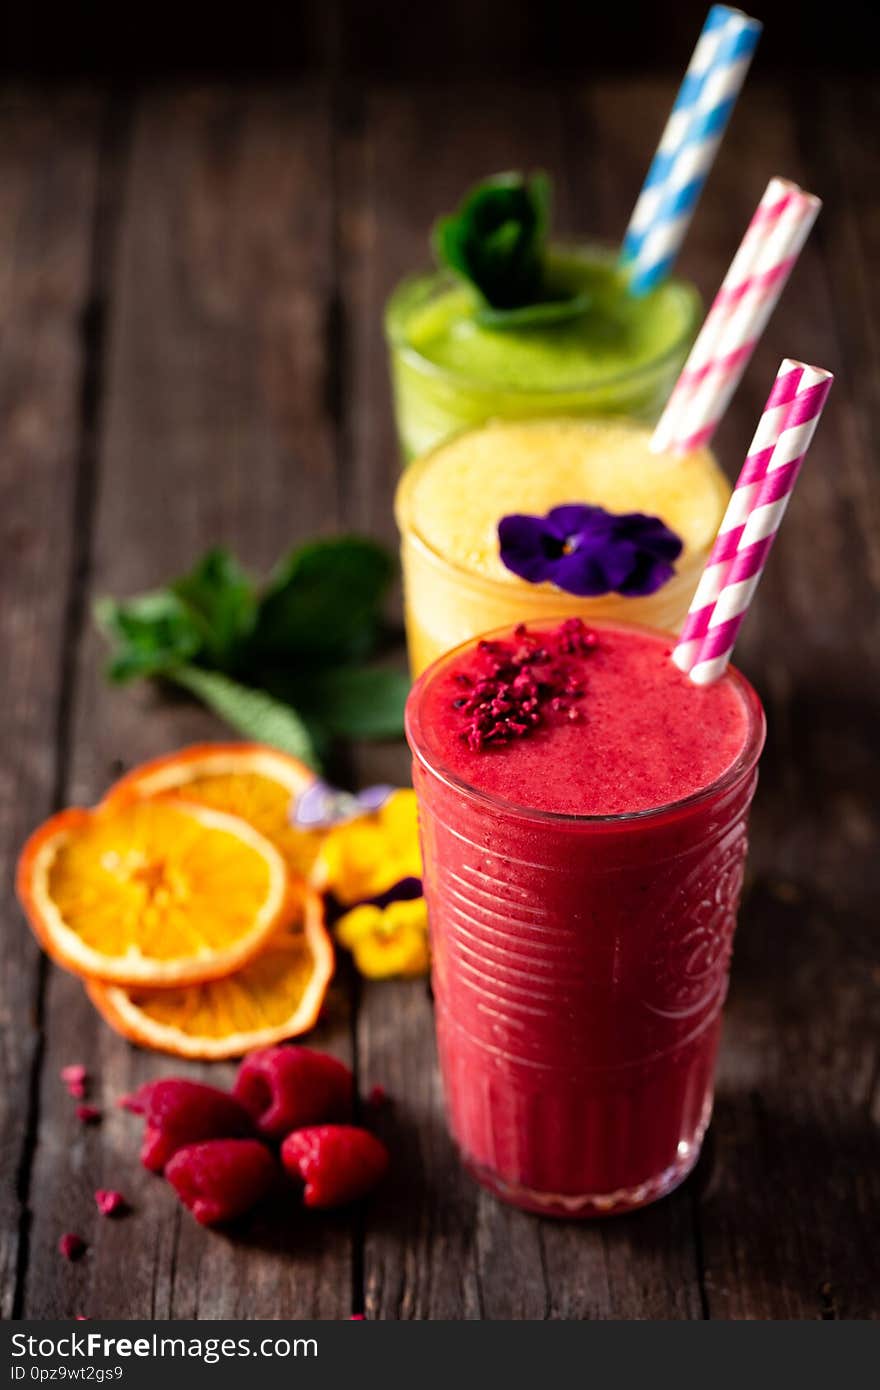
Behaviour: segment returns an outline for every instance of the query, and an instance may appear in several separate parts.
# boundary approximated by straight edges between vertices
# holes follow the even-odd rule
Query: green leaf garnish
[[[222,668],[231,660],[239,643],[251,634],[257,615],[257,594],[253,583],[226,549],[215,548],[205,554],[191,572],[170,585],[170,590],[186,604],[201,628],[205,651],[215,665]]]
[[[193,665],[182,665],[172,673],[173,681],[195,695],[210,709],[248,739],[270,744],[316,768],[319,764],[311,736],[303,720],[293,708],[274,699],[264,691],[245,686],[216,671],[205,670]]]
[[[182,686],[245,736],[273,744],[317,767],[319,753],[336,737],[384,738],[400,736],[408,681],[397,672],[359,664],[372,658],[383,629],[383,603],[395,569],[390,555],[382,546],[364,537],[350,536],[310,541],[289,553],[261,592],[228,551],[213,548],[188,573],[158,590],[125,600],[103,599],[97,603],[94,616],[114,647],[106,675],[116,683],[143,677],[164,679]]]
[[[436,223],[433,235],[436,252],[445,264],[472,283],[489,305],[497,309],[510,309],[524,306],[541,298],[543,251],[549,217],[550,184],[545,175],[537,174],[528,179],[515,172],[489,178],[469,191],[456,213],[442,218]]]
[[[316,673],[312,678],[303,681],[292,692],[294,702],[308,720],[315,719],[333,736],[346,738],[381,739],[397,737],[402,729],[404,709],[410,686],[409,679],[400,671],[379,667],[339,667]]]
[[[474,316],[481,325],[496,328],[529,328],[562,321],[583,314],[589,305],[589,297],[580,293],[573,295],[551,284],[548,276],[546,246],[550,218],[551,186],[548,176],[538,172],[527,178],[518,173],[506,173],[487,179],[469,191],[456,213],[439,219],[432,232],[436,256],[454,272],[469,281],[484,302]]]
[[[196,655],[202,647],[202,633],[198,622],[185,603],[169,590],[159,590],[120,602],[110,599],[99,600],[95,606],[96,621],[108,637],[119,644],[107,669],[108,678],[115,683],[123,683],[138,677],[162,676]]]
[[[502,310],[486,307],[477,311],[474,318],[481,326],[498,329],[520,329],[539,328],[579,317],[589,310],[592,303],[592,296],[584,291],[569,297],[543,301],[514,309]]]
[[[386,549],[362,537],[349,536],[311,542],[296,549],[281,563],[262,598],[252,639],[252,648],[263,657],[289,659],[292,652],[319,665],[363,660],[374,646],[380,624],[382,602],[393,577],[394,565]]]

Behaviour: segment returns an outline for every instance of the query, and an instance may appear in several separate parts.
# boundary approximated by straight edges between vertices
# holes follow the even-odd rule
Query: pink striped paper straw
[[[773,177],[768,184],[653,435],[650,446],[653,451],[683,453],[709,444],[796,262],[801,249],[821,207],[821,201],[787,180]]]
[[[673,654],[673,662],[697,684],[711,684],[725,672],[741,625],[750,604],[829,393],[834,376],[826,370],[787,359],[781,365]]]

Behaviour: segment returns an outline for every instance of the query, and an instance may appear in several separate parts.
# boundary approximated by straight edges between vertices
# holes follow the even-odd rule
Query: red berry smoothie
[[[456,649],[427,670],[409,696],[407,727],[419,800],[426,894],[431,918],[439,1052],[451,1129],[469,1166],[498,1196],[526,1208],[560,1216],[596,1215],[640,1206],[673,1188],[694,1165],[709,1118],[716,1051],[746,850],[746,825],[764,733],[763,711],[753,690],[735,670],[711,687],[697,687],[672,664],[670,636],[623,624],[586,625],[574,619],[549,627],[523,627]]]

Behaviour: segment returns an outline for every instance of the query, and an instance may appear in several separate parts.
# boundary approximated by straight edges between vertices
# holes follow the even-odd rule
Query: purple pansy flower
[[[563,591],[582,597],[602,595],[613,591],[630,598],[654,593],[674,575],[674,563],[683,548],[683,541],[658,518],[640,513],[615,514],[593,505],[571,504],[552,508],[545,517],[517,514],[504,517],[499,524],[500,557],[506,568],[531,583],[550,582]]]
[[[379,810],[397,788],[386,785],[371,786],[356,794],[339,790],[320,780],[316,780],[296,799],[291,811],[290,820],[294,826],[304,829],[324,829]]]

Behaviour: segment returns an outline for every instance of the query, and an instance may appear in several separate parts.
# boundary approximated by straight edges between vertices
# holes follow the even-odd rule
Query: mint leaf
[[[317,673],[294,688],[294,700],[306,719],[314,723],[329,736],[368,739],[396,738],[402,736],[404,709],[410,686],[409,678],[402,672],[381,668],[342,667]]]
[[[511,309],[499,309],[487,306],[477,311],[475,318],[480,325],[498,330],[516,330],[539,329],[583,316],[591,307],[594,297],[585,291],[566,298],[548,299]]]
[[[202,645],[202,635],[198,624],[186,604],[169,590],[159,590],[120,602],[108,598],[100,600],[95,605],[95,619],[108,636],[118,644],[107,668],[108,678],[120,684],[139,677],[168,675],[179,665],[197,655]]]
[[[233,666],[240,644],[251,632],[256,618],[257,598],[252,582],[233,556],[224,548],[213,548],[202,557],[191,572],[173,583],[170,590],[188,606],[197,621],[203,636],[203,653],[210,663],[226,670]]]
[[[551,188],[546,174],[535,174],[528,178],[518,173],[506,173],[489,178],[470,190],[455,214],[442,218],[435,224],[433,240],[436,253],[441,261],[473,284],[487,304],[497,310],[517,309],[551,297],[544,292],[544,254],[549,222]]]
[[[317,767],[320,752],[333,736],[390,737],[400,734],[407,683],[402,675],[384,670],[360,669],[354,665],[372,651],[382,624],[382,603],[395,569],[389,552],[373,541],[354,536],[308,542],[287,556],[259,598],[251,580],[228,550],[213,548],[190,571],[164,589],[121,602],[106,599],[96,606],[96,618],[116,646],[107,674],[118,682],[141,676],[165,678],[184,687],[246,737],[275,745]]]
[[[190,665],[184,665],[169,673],[171,679],[194,695],[222,719],[247,738],[272,745],[317,769],[319,764],[313,741],[304,722],[293,708],[273,698],[263,691],[239,683],[216,671],[209,671]]]
[[[300,669],[360,660],[372,650],[380,627],[382,602],[394,572],[393,561],[385,548],[372,541],[352,536],[310,542],[293,551],[279,566],[260,603],[251,645],[258,658],[287,663],[295,662]]]

